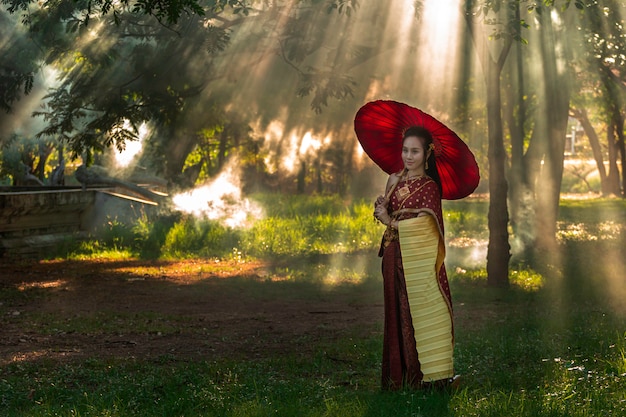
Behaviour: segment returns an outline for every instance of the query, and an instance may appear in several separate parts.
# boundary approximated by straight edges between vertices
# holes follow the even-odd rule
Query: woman
[[[384,306],[385,310],[382,379],[383,389],[442,387],[456,384],[453,368],[453,324],[451,298],[445,267],[443,263],[445,252],[441,203],[441,185],[436,165],[432,136],[427,129],[417,126],[406,129],[402,139],[402,159],[405,169],[388,177],[385,196],[379,196],[375,203],[374,217],[387,226],[380,249],[384,285]]]

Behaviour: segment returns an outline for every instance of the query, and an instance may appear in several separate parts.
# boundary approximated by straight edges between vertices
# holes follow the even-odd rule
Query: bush
[[[239,239],[239,233],[235,230],[222,226],[220,222],[214,220],[202,219],[196,218],[192,216],[186,216],[176,223],[173,226],[168,232],[161,250],[162,256],[169,258],[181,258],[198,257],[221,258],[232,252],[236,246]]]
[[[337,199],[321,199],[313,197],[311,206],[306,205],[307,199],[300,198],[301,202],[299,208],[308,215],[299,215],[282,217],[272,216],[260,220],[250,229],[242,232],[241,250],[252,256],[258,257],[282,255],[306,255],[340,253],[350,253],[364,249],[371,249],[377,247],[384,228],[373,219],[372,214],[371,204],[366,202],[357,202],[347,206],[337,207]],[[319,204],[324,200],[328,204]]]

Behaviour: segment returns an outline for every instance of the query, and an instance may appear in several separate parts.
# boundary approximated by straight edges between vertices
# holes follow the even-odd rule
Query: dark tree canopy
[[[226,110],[239,78],[263,62],[274,69],[272,80],[279,81],[297,79],[297,85],[290,89],[276,88],[279,93],[262,105],[270,120],[272,111],[278,112],[282,97],[310,97],[310,108],[319,113],[333,100],[339,100],[352,95],[355,82],[343,67],[332,61],[314,68],[306,63],[307,56],[319,53],[324,47],[324,32],[317,30],[321,20],[331,21],[339,16],[350,16],[357,5],[357,1],[301,1],[265,3],[233,1],[187,2],[183,1],[94,2],[70,1],[36,3],[2,0],[13,18],[0,10],[0,18],[5,20],[3,39],[15,39],[14,47],[1,49],[2,62],[14,64],[0,69],[0,84],[4,86],[0,104],[9,113],[18,101],[31,93],[37,72],[45,65],[54,70],[58,81],[47,92],[40,108],[33,113],[46,123],[36,135],[42,140],[57,139],[71,154],[72,159],[81,157],[89,163],[109,148],[124,149],[129,142],[138,140],[140,126],[150,124],[151,138],[145,145],[145,152],[162,175],[173,181],[184,181],[217,172],[232,151],[258,147],[257,139],[249,137],[249,121],[242,115],[252,109]],[[277,34],[275,28],[278,18],[284,21],[284,29]],[[240,36],[236,48],[231,47],[233,34]],[[331,168],[340,172],[341,167]]]
[[[0,68],[0,110],[14,113],[23,100],[37,91],[41,104],[34,113],[42,123],[11,166],[18,172],[40,173],[55,147],[89,163],[103,156],[109,148],[122,149],[139,138],[144,125],[150,133],[143,145],[143,161],[172,183],[190,187],[222,171],[230,155],[237,155],[248,178],[278,190],[346,193],[357,158],[352,121],[357,107],[374,98],[394,98],[441,112],[479,155],[482,177],[490,193],[488,270],[490,284],[507,285],[511,252],[509,225],[526,247],[553,248],[563,174],[566,137],[571,114],[581,119],[593,140],[594,156],[602,173],[607,152],[609,189],[619,195],[626,180],[623,168],[621,182],[617,171],[626,164],[625,123],[626,94],[624,4],[615,0],[471,0],[458,2],[460,21],[444,30],[457,36],[448,46],[443,65],[429,61],[429,37],[443,21],[427,21],[424,16],[435,2],[406,2],[406,8],[391,8],[387,2],[368,2],[365,8],[356,0],[58,0],[52,1],[0,0],[0,40]],[[318,134],[316,149],[306,148],[305,132]],[[17,135],[0,137],[0,145],[15,145]],[[281,131],[269,141],[266,137],[278,119]],[[43,68],[53,74],[45,83],[37,83]],[[604,144],[594,130],[594,121],[607,136]],[[280,171],[280,163],[289,157],[292,169]]]

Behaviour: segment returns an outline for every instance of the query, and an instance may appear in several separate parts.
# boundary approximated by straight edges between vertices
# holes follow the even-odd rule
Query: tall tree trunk
[[[297,193],[302,195],[305,191],[306,171],[306,164],[304,160],[300,160],[300,166],[297,177]]]
[[[594,128],[589,119],[587,112],[585,108],[581,108],[579,109],[571,109],[572,115],[580,122],[583,129],[588,138],[589,142],[597,168],[600,177],[602,194],[605,195],[609,193],[609,188],[607,182],[607,176],[606,169],[604,165],[604,160],[599,138]]]
[[[316,160],[316,168],[317,192],[320,196],[323,192],[323,188],[322,167],[322,158],[321,153],[318,153]]]
[[[543,67],[543,87],[540,99],[540,123],[544,158],[540,180],[536,188],[537,210],[535,217],[537,234],[535,249],[542,259],[546,261],[556,254],[557,244],[556,237],[560,190],[562,180],[565,144],[569,114],[570,86],[566,69],[566,57],[557,55],[557,49],[566,50],[567,45],[559,45],[555,32],[552,19],[545,14],[540,16],[542,21],[540,49]]]
[[[508,215],[507,198],[508,186],[505,173],[505,166],[506,154],[503,139],[504,134],[501,110],[500,74],[501,70],[496,63],[491,63],[487,71],[487,110],[489,147],[488,151],[489,167],[489,206],[488,217],[489,237],[487,257],[487,264],[488,284],[492,286],[509,286],[508,271],[510,256],[510,248],[508,230]]]
[[[465,16],[468,23],[470,33],[482,66],[487,92],[488,143],[489,177],[489,201],[488,218],[489,238],[487,254],[487,265],[488,285],[492,286],[507,287],[509,283],[508,271],[509,267],[510,251],[508,228],[509,217],[508,213],[507,200],[508,187],[505,168],[506,156],[504,145],[504,136],[502,114],[501,83],[501,74],[512,44],[513,39],[509,38],[505,40],[497,60],[493,59],[490,54],[487,39],[484,35],[480,36],[473,30],[473,10],[474,2],[468,1],[465,5]]]
[[[509,193],[511,224],[514,235],[523,239],[524,248],[529,243],[523,238],[527,235],[523,233],[525,220],[523,217],[524,197],[523,165],[525,130],[526,114],[524,68],[523,46],[521,42],[516,42],[514,66],[511,66],[511,88],[507,89],[508,94],[506,112],[506,117],[511,139],[511,165],[508,177],[510,188]],[[516,17],[520,20],[519,3],[516,9]],[[522,31],[521,26],[517,29]]]
[[[616,195],[620,195],[619,171],[617,163],[618,150],[615,129],[615,124],[612,120],[608,126],[607,133],[608,155],[608,171],[607,180],[609,193]]]
[[[626,159],[624,145],[624,93],[626,89],[626,83],[624,79],[623,66],[615,57],[623,53],[624,48],[623,33],[623,18],[620,13],[620,6],[616,0],[600,2],[603,9],[589,9],[590,13],[585,14],[586,18],[583,23],[590,31],[590,36],[597,36],[602,39],[603,47],[593,54],[594,70],[598,70],[604,91],[603,103],[606,108],[609,120],[607,134],[607,139],[609,155],[609,170],[602,188],[603,193],[619,195],[623,194],[617,162],[618,155],[621,155],[622,171],[622,185],[626,184],[626,174],[624,170]]]
[[[352,163],[354,159],[354,154],[353,154],[355,147],[352,145],[351,147],[348,143],[344,143],[341,147],[341,158],[338,159],[339,166],[337,168],[337,173],[340,177],[338,193],[342,198],[345,197],[348,191],[349,183],[349,178],[351,177],[353,168]]]
[[[618,114],[619,117],[617,121],[617,146],[620,153],[622,172],[621,170],[622,178],[622,182],[621,187],[622,193],[622,197],[626,197],[626,148],[625,143],[624,128],[625,120],[623,114],[619,113]]]
[[[626,159],[624,145],[624,116],[623,112],[624,102],[623,97],[617,85],[610,76],[609,72],[605,68],[602,78],[606,89],[609,102],[610,122],[609,151],[609,155],[610,159],[609,164],[609,183],[613,194],[622,196],[624,195],[622,186],[626,185],[626,176],[624,168]],[[622,168],[621,185],[620,180],[619,168],[617,162],[619,156]]]

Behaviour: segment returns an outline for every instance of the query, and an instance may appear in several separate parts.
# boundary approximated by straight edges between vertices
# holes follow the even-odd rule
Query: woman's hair
[[[422,126],[411,126],[404,131],[402,139],[402,144],[407,137],[416,137],[421,140],[426,153],[433,142],[432,136],[429,130]],[[436,165],[435,153],[433,149],[427,161],[427,169],[425,170],[426,174],[434,180],[438,186],[441,194],[442,189],[441,180]]]

